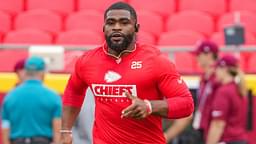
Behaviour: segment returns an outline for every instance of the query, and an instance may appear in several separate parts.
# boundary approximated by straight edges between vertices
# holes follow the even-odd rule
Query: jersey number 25
[[[141,69],[142,67],[142,61],[133,61],[131,65],[131,69]]]

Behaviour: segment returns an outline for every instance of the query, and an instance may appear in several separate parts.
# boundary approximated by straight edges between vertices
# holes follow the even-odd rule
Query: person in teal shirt
[[[44,86],[42,82],[44,78],[45,72],[45,63],[43,59],[35,56],[28,59],[25,63],[25,81],[8,93],[3,102],[2,119],[3,144],[50,144],[51,142],[58,143],[59,141],[59,133],[61,122],[61,97],[51,90],[45,86]]]

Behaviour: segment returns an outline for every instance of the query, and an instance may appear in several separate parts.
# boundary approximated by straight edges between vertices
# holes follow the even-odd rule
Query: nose
[[[121,31],[122,29],[120,24],[118,23],[116,23],[113,28],[112,30],[115,31]]]

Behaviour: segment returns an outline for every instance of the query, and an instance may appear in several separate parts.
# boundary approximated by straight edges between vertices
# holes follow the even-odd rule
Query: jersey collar
[[[123,51],[117,56],[114,55],[109,53],[108,51],[108,47],[105,41],[103,45],[103,50],[106,55],[113,57],[116,59],[120,59],[122,55],[122,54],[127,53],[131,53],[135,51],[136,51],[137,47],[137,43],[135,43],[135,48],[132,50],[125,50]]]

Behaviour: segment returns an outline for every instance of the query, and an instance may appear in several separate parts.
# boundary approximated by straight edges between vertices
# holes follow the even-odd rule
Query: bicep
[[[86,90],[88,86],[87,84],[81,76],[82,70],[81,72],[79,61],[78,61],[76,65],[75,71],[73,72],[68,81],[66,88],[64,92],[63,100],[63,104],[69,106],[81,107],[84,99]]]
[[[188,116],[193,112],[194,108],[194,106],[192,96],[186,84],[182,79],[178,72],[176,70],[175,65],[170,62],[166,60],[163,60],[158,69],[157,78],[157,82],[158,88],[161,94],[161,95],[165,97],[168,103],[169,110],[168,113],[168,117],[171,118],[180,118]]]
[[[162,95],[166,98],[180,97],[189,96],[190,94],[189,90],[186,84],[179,75],[175,74],[168,73],[170,74],[166,74],[161,77],[158,83],[158,87]]]

